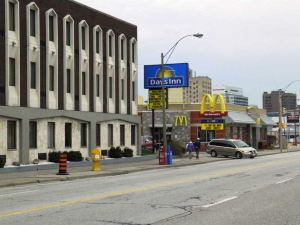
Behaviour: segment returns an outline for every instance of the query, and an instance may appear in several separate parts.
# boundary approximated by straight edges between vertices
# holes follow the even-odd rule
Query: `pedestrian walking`
[[[190,141],[186,146],[187,152],[188,150],[189,158],[192,159],[193,145],[192,141]]]
[[[196,154],[196,159],[199,159],[199,154],[201,146],[200,138],[196,138],[198,139],[194,142],[194,147]]]

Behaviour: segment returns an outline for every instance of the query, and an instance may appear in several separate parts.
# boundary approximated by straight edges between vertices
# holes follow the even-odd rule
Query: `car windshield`
[[[233,142],[238,148],[242,148],[249,147],[249,145],[242,141],[233,141]]]

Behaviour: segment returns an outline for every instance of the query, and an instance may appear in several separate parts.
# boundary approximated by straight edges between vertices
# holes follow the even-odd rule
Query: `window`
[[[29,145],[30,143],[30,148],[32,148],[36,149],[37,147],[37,122],[35,121],[30,121],[29,126],[29,131],[30,141]]]
[[[109,77],[109,98],[112,98],[113,96],[113,89],[112,91],[113,88],[112,87],[113,83],[112,85],[113,81],[112,83],[112,77]]]
[[[71,69],[67,69],[67,85],[66,83],[67,87],[67,93],[71,93]]]
[[[123,146],[125,145],[125,125],[120,125],[120,145]]]
[[[70,148],[72,147],[72,123],[65,123],[65,147]]]
[[[121,100],[124,100],[124,79],[121,79]]]
[[[112,35],[109,35],[109,57],[112,57]]]
[[[55,78],[54,77],[54,66],[50,65],[49,68],[49,91],[54,91],[54,82]]]
[[[132,43],[132,62],[135,63],[135,49],[136,51],[135,47],[135,43]]]
[[[82,95],[86,95],[86,73],[84,72],[82,72]]]
[[[101,124],[96,124],[96,144],[97,146],[101,146]]]
[[[100,32],[98,31],[96,31],[96,53],[99,54],[100,52]]]
[[[49,41],[55,42],[54,41],[54,16],[50,15],[49,18]]]
[[[30,9],[30,36],[31,36],[35,37],[36,35],[36,11],[34,9]]]
[[[131,144],[133,147],[136,143],[136,126],[135,125],[131,125]]]
[[[55,123],[53,122],[48,122],[48,148],[54,149],[55,147]]]
[[[15,59],[13,58],[9,58],[9,85],[11,86],[15,86],[16,84],[16,72],[15,63]]]
[[[10,149],[16,149],[16,121],[9,121],[11,120],[7,121],[7,148]]]
[[[121,39],[121,60],[124,60],[124,44],[125,40],[123,39]]]
[[[36,89],[36,64],[35,62],[31,62],[31,89]]]
[[[15,31],[15,3],[11,2],[9,2],[9,30],[11,31]]]
[[[67,46],[71,46],[71,22],[67,21],[66,24],[66,44]]]
[[[100,97],[100,76],[98,73],[96,76],[96,96],[99,97]]]
[[[135,83],[133,80],[132,85],[132,101],[135,101]]]
[[[113,124],[108,124],[108,146],[113,146]]]
[[[82,123],[81,126],[81,147],[87,147],[87,125],[86,123]]]
[[[86,44],[86,40],[85,27],[82,26],[81,28],[82,42],[82,49],[85,50],[86,49],[85,44]]]

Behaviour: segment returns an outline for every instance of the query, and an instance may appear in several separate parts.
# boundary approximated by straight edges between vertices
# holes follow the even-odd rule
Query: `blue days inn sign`
[[[164,67],[164,82],[165,88],[171,88],[188,87],[189,85],[189,67],[187,63],[180,63],[176,64],[165,64]],[[162,77],[163,75],[161,69],[161,65],[145,65],[144,68],[144,88],[147,89],[158,89],[162,88]]]

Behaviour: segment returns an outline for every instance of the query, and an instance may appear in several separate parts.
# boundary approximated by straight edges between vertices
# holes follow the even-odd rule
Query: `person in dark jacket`
[[[196,138],[198,139],[194,142],[194,147],[196,154],[196,159],[199,159],[199,154],[201,146],[200,138]]]

